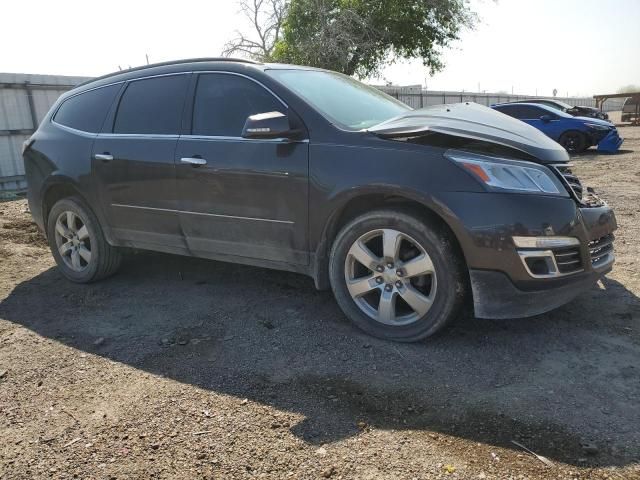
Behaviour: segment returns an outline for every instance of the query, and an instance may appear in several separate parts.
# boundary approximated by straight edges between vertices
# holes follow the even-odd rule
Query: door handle
[[[107,162],[107,161],[111,161],[115,158],[110,154],[106,153],[102,154],[94,154],[94,158],[95,160],[99,160]]]
[[[206,159],[195,157],[184,157],[180,159],[180,162],[184,164],[189,164],[195,166],[199,166],[208,164],[207,163]]]

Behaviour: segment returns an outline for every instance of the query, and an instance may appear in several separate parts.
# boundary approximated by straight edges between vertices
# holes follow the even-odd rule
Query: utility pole
[[[149,57],[147,53],[145,54],[146,60],[147,65],[149,65]]]

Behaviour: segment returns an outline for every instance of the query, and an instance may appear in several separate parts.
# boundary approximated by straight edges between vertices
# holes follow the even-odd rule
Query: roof
[[[141,66],[115,72],[91,79],[78,85],[78,88],[89,84],[121,75],[148,70],[157,69],[163,67],[167,67],[185,64],[198,63],[211,63],[216,62],[227,63],[241,63],[253,65],[261,65],[261,63],[250,60],[244,59],[221,57],[204,57],[198,58],[185,59],[163,62]]]

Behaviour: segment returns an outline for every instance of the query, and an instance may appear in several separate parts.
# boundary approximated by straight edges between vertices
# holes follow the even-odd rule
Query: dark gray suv
[[[437,106],[414,111],[386,95],[343,75],[318,69],[223,59],[195,59],[148,66],[97,78],[61,96],[23,149],[29,188],[29,202],[34,219],[46,234],[61,273],[72,282],[92,282],[116,272],[124,246],[295,271],[311,276],[320,290],[331,287],[342,310],[359,327],[375,336],[401,341],[414,341],[433,334],[454,318],[465,299],[471,299],[477,318],[505,318],[529,316],[555,308],[591,286],[612,267],[615,214],[572,174],[565,149],[534,128],[486,107],[468,103]]]

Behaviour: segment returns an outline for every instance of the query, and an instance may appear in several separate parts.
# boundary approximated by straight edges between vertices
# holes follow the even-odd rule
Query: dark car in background
[[[331,288],[340,307],[353,323],[374,336],[400,341],[415,341],[435,333],[453,319],[466,298],[471,299],[477,318],[509,318],[529,316],[556,308],[591,286],[612,268],[615,217],[610,207],[584,188],[570,170],[568,152],[535,128],[483,106],[465,103],[413,110],[381,92],[343,75],[313,68],[216,59],[198,59],[159,64],[111,74],[84,84],[61,96],[24,147],[29,203],[34,220],[44,231],[61,274],[73,282],[92,282],[113,274],[121,261],[123,248],[130,247],[300,272],[313,278],[318,289]]]
[[[562,111],[541,104],[511,102],[500,104],[492,105],[493,109],[522,121],[540,130],[565,148],[570,153],[580,153],[592,146],[597,146],[598,151],[613,152],[618,150],[623,141],[614,125],[607,121],[592,118],[580,117],[574,117]]]
[[[609,118],[608,114],[593,107],[583,106],[573,106],[559,100],[545,99],[530,99],[526,100],[521,100],[510,102],[508,103],[524,103],[545,105],[569,114],[573,116],[597,118],[603,120],[608,120]]]

